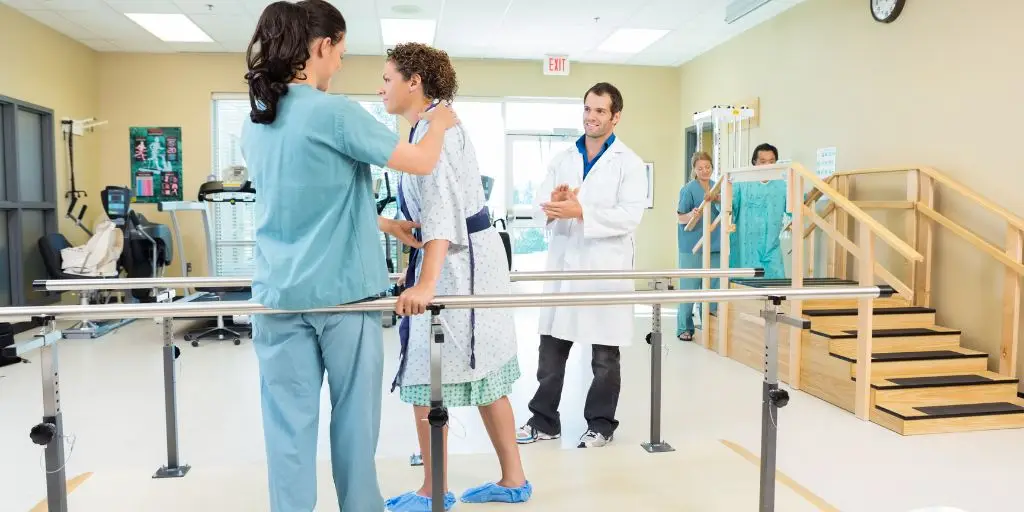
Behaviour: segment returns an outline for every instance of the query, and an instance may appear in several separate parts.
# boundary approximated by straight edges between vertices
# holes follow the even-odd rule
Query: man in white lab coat
[[[549,166],[547,178],[538,190],[541,215],[546,216],[550,241],[546,269],[550,271],[628,270],[634,269],[635,233],[646,206],[647,181],[643,161],[613,134],[624,106],[620,91],[609,83],[597,83],[584,96],[584,115],[585,135],[572,147],[554,156]],[[602,447],[610,442],[618,425],[615,415],[621,386],[620,347],[629,345],[634,334],[634,310],[632,305],[616,306],[542,308],[540,318],[540,341],[538,372],[539,387],[529,406],[533,416],[518,432],[517,441],[522,444],[560,438],[561,430],[558,408],[561,397],[567,358],[573,344],[591,345],[593,378],[583,412],[589,428],[580,438],[579,448]],[[572,281],[550,282],[545,285],[545,293],[613,291],[634,291],[633,280],[615,281]]]

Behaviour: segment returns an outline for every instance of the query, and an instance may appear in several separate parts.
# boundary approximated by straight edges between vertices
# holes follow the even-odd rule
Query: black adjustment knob
[[[789,395],[787,391],[783,389],[774,389],[769,392],[769,400],[778,408],[784,407],[788,404],[789,400]]]
[[[32,428],[30,432],[30,437],[34,444],[46,446],[56,437],[56,426],[51,423],[40,423]]]
[[[652,342],[652,333],[648,333],[645,337],[647,344],[651,344]]]
[[[173,358],[176,359],[180,356],[181,353],[180,348],[176,345],[174,345],[173,348],[174,350],[173,354]]]
[[[427,417],[428,423],[432,426],[442,427],[448,423],[448,414],[446,409],[442,407],[433,407],[428,413]]]

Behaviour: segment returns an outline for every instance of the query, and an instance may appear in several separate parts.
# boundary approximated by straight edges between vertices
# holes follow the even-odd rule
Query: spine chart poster
[[[182,148],[180,127],[130,127],[131,182],[132,203],[157,203],[165,201],[182,201]]]

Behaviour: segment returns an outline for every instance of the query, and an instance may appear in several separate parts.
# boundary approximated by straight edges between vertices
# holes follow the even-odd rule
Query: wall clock
[[[873,18],[877,21],[883,23],[890,23],[896,20],[900,15],[904,7],[906,0],[869,0],[869,3]]]

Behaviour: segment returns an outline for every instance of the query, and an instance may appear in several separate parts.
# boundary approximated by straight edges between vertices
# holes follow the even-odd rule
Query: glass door
[[[543,228],[545,220],[537,205],[543,198],[537,197],[545,192],[538,189],[547,175],[549,161],[559,152],[574,146],[577,136],[569,135],[506,135],[507,175],[506,200],[508,229],[512,243],[513,271],[540,271],[544,268],[548,244]]]

